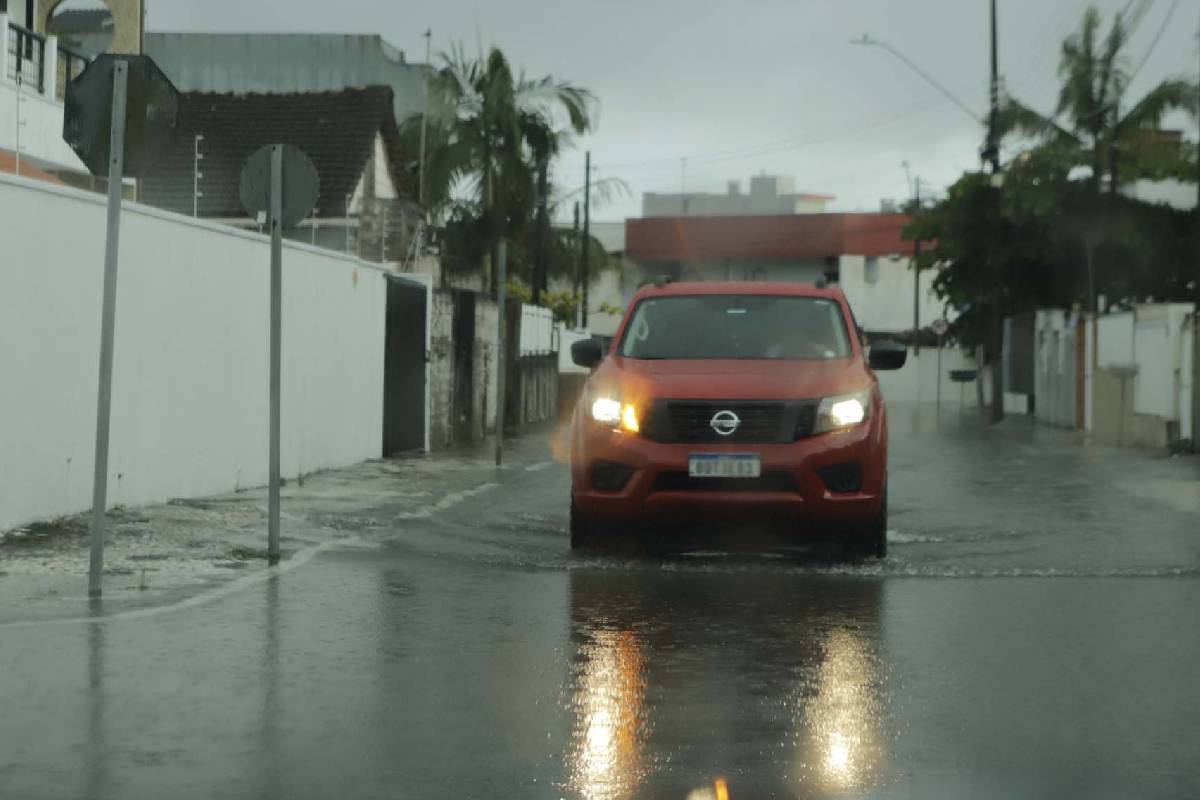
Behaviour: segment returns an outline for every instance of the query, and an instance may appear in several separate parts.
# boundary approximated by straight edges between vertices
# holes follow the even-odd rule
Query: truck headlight
[[[859,393],[824,398],[819,405],[814,434],[844,429],[860,424],[868,418],[871,406],[872,390],[867,390]]]
[[[591,415],[595,422],[633,433],[639,432],[640,426],[636,407],[631,404],[623,403],[616,399],[609,397],[601,397],[593,401],[591,408]]]

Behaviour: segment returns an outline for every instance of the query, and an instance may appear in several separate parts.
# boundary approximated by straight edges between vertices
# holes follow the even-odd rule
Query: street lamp
[[[871,46],[883,49],[890,53],[901,61],[956,105],[978,123],[984,124],[984,119],[956,96],[953,92],[923,69],[913,61],[887,42],[874,38],[864,33],[861,38],[851,40],[850,44],[858,46]]]

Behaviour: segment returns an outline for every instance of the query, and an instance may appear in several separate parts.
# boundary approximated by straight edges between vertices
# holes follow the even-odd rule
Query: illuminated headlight
[[[597,422],[609,424],[615,424],[620,420],[622,411],[620,402],[610,398],[599,398],[592,403],[592,417]]]
[[[814,433],[822,433],[852,427],[868,419],[873,391],[867,390],[851,395],[829,397],[822,400],[818,410]]]
[[[594,421],[633,433],[637,433],[640,429],[639,421],[636,408],[630,404],[623,404],[618,400],[606,397],[596,399],[592,404],[591,413]]]

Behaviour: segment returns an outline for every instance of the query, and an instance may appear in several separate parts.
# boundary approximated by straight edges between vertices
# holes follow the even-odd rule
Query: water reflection
[[[570,763],[570,782],[582,796],[599,800],[627,796],[638,786],[643,769],[642,752],[645,743],[644,706],[645,681],[644,658],[638,638],[630,630],[598,629],[588,635],[589,640],[580,647],[582,667],[577,676],[572,705],[576,719]]]
[[[878,653],[881,582],[750,569],[666,572],[647,569],[627,572],[613,570],[571,573],[572,677],[566,702],[572,717],[572,740],[566,754],[570,788],[580,797],[601,799],[640,796],[750,797],[777,794],[812,796],[856,794],[874,787],[887,777],[886,709],[882,686],[884,666]]]
[[[107,795],[109,779],[106,727],[106,694],[104,685],[106,637],[106,626],[103,618],[103,607],[101,599],[95,598],[90,601],[89,615],[95,619],[87,627],[88,655],[88,689],[87,700],[88,718],[87,729],[86,784],[85,797],[101,797]]]
[[[801,685],[794,696],[798,728],[805,733],[798,755],[797,771],[804,777],[806,783],[828,790],[846,790],[860,788],[872,784],[886,755],[879,732],[879,722],[884,712],[878,682],[879,666],[870,641],[855,629],[843,628],[831,631],[826,637],[824,658],[819,665],[813,686]]]
[[[265,592],[265,611],[263,620],[262,697],[262,708],[260,718],[260,749],[262,768],[262,797],[281,797],[280,741],[280,716],[282,708],[280,697],[280,597],[279,574],[273,574],[267,581]]]

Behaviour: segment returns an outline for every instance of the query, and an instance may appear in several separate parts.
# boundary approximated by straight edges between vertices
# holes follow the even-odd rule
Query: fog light
[[[848,493],[861,491],[863,483],[862,469],[859,462],[855,461],[818,468],[817,471],[829,491],[835,493]]]
[[[616,462],[598,461],[593,464],[591,472],[591,486],[595,491],[618,492],[623,490],[633,475],[634,468],[628,465]]]

